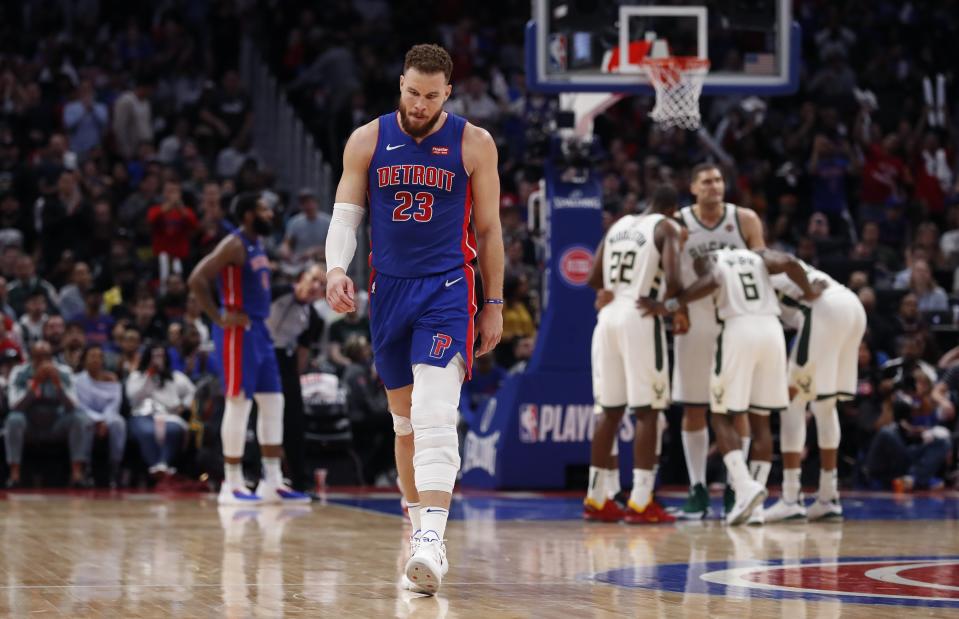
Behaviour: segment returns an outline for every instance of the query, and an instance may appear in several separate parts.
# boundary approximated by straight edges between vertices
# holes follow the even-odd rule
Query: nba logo
[[[567,37],[563,34],[555,33],[550,36],[550,40],[548,48],[548,60],[550,72],[565,72],[567,68]]]
[[[526,443],[534,443],[538,441],[538,407],[534,404],[525,404],[520,407],[519,426],[519,437],[521,442]]]

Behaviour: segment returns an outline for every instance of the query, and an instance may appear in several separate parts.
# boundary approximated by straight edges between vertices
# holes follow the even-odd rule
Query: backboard
[[[533,17],[526,29],[526,58],[527,80],[531,89],[544,92],[607,92],[648,93],[652,91],[639,64],[645,56],[660,57],[665,55],[706,57],[712,66],[703,87],[703,94],[789,94],[797,90],[801,36],[800,27],[792,20],[792,0],[673,0],[669,3],[653,0],[533,0]]]

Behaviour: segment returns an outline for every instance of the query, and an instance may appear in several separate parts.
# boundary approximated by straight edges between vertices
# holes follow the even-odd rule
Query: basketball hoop
[[[699,100],[705,78],[711,65],[708,59],[696,57],[672,56],[661,58],[644,58],[640,65],[656,92],[656,103],[649,116],[657,123],[669,127],[675,126],[690,130],[699,129],[700,122]]]

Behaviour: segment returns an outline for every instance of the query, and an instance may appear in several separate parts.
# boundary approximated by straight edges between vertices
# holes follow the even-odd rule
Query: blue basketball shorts
[[[413,384],[412,365],[420,363],[444,367],[460,353],[466,364],[466,376],[470,376],[473,356],[474,334],[473,320],[476,310],[475,287],[475,271],[470,265],[446,273],[420,278],[397,278],[373,271],[370,280],[370,323],[375,366],[386,388],[394,389]]]
[[[242,397],[251,398],[256,393],[281,393],[282,389],[273,343],[264,320],[251,318],[248,328],[232,327],[224,330],[214,324],[213,329],[214,342],[219,359],[219,373],[224,389],[224,397]]]

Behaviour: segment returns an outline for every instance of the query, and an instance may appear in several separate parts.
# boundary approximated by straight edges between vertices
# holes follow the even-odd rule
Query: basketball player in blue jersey
[[[189,278],[189,284],[202,308],[214,323],[214,340],[220,359],[220,370],[226,401],[221,430],[225,476],[218,498],[220,504],[300,503],[310,501],[309,496],[292,490],[283,483],[280,461],[282,449],[284,399],[272,340],[265,322],[271,305],[271,283],[269,262],[259,238],[271,232],[273,211],[262,198],[254,194],[243,194],[237,200],[234,210],[239,226],[219,243],[215,249],[198,263]],[[244,485],[242,464],[248,420],[252,405],[251,397],[258,403],[257,434],[262,455],[263,477],[252,495]],[[216,280],[221,306],[214,302],[211,285]]]
[[[406,55],[400,86],[399,108],[355,130],[344,150],[344,170],[337,191],[326,247],[328,274],[327,302],[340,313],[354,310],[354,284],[346,274],[356,249],[356,230],[363,218],[363,205],[369,197],[371,238],[369,306],[375,365],[385,385],[396,432],[396,459],[400,484],[409,507],[414,531],[404,585],[417,592],[435,594],[448,568],[444,538],[452,491],[460,463],[456,425],[461,383],[469,376],[474,352],[475,274],[471,262],[478,257],[486,298],[475,327],[480,337],[476,355],[490,353],[501,338],[504,249],[499,215],[499,184],[496,146],[488,132],[442,110],[450,95],[452,62],[448,53],[437,45],[415,45]]]

